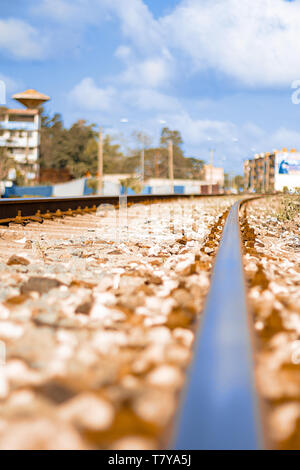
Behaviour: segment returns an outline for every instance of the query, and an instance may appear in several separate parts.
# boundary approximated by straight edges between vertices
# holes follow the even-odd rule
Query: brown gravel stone
[[[30,261],[27,259],[23,257],[15,255],[12,255],[7,262],[7,265],[22,265],[26,266],[30,264]]]
[[[20,289],[22,294],[26,294],[30,292],[35,291],[41,294],[47,293],[50,290],[54,288],[58,287],[63,284],[62,283],[56,279],[49,278],[45,277],[31,277],[28,281],[23,284],[22,284]]]

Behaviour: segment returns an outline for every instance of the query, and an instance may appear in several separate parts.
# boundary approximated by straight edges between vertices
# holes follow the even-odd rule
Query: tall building
[[[289,151],[285,148],[280,151],[275,151],[272,153],[263,153],[255,155],[253,159],[244,161],[244,187],[246,191],[255,192],[270,192],[283,191],[284,189],[293,190],[300,188],[300,153],[293,149]]]
[[[27,91],[13,95],[14,99],[25,106],[25,109],[16,109],[0,108],[0,147],[6,148],[13,158],[15,163],[15,167],[24,175],[26,180],[33,180],[38,177],[39,169],[38,159],[39,157],[40,135],[40,121],[39,106],[51,98],[34,90],[27,90]],[[9,178],[14,179],[15,168],[11,168]]]

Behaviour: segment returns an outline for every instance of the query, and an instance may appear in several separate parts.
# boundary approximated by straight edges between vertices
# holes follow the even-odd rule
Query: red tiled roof
[[[28,115],[35,115],[39,113],[40,112],[36,109],[9,109],[5,112],[8,114]]]

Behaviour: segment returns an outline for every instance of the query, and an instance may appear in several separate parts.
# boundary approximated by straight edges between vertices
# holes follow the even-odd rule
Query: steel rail
[[[173,440],[175,449],[206,449],[211,450],[258,449],[263,447],[257,395],[255,390],[249,318],[246,300],[245,283],[242,263],[241,240],[239,224],[239,208],[242,201],[238,201],[233,206],[227,218],[212,274],[211,285],[204,310],[202,322],[198,329],[193,362],[190,368],[186,389],[183,393],[182,405],[177,422],[177,434]]]
[[[0,199],[0,223],[8,219],[12,219],[18,216],[23,217],[31,217],[36,215],[39,210],[42,213],[47,213],[48,211],[54,215],[57,210],[64,211],[88,208],[102,204],[111,204],[118,207],[120,197],[124,199],[124,196],[95,196],[63,197],[35,198],[14,198]],[[131,195],[126,197],[129,204],[151,202],[181,198],[204,197],[217,197],[224,196],[224,194],[212,195],[201,195],[197,194],[193,195],[183,194],[185,195],[175,194],[163,194],[159,195]]]

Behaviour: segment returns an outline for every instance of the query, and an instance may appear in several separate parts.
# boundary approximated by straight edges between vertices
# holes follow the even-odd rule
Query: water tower
[[[22,104],[28,109],[36,109],[41,105],[46,102],[50,99],[50,97],[41,93],[40,93],[33,89],[29,89],[24,92],[15,94],[11,97]]]

